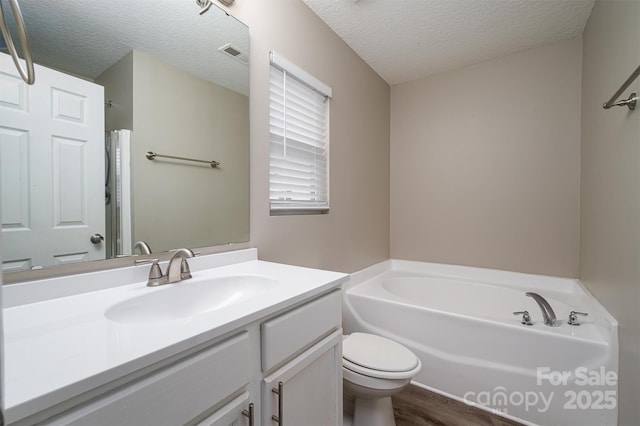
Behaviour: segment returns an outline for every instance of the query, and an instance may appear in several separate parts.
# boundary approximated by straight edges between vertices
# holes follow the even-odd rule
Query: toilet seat
[[[353,333],[343,340],[343,366],[354,372],[371,377],[385,379],[402,379],[413,378],[421,368],[421,362],[411,351],[402,345],[392,340],[380,336],[364,333]]]

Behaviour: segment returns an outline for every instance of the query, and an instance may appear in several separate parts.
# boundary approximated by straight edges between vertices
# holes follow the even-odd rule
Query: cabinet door
[[[342,329],[339,329],[321,341],[263,380],[263,425],[306,426],[342,426]]]

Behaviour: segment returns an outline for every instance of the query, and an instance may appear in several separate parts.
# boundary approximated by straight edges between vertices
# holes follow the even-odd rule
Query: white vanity
[[[136,425],[215,425],[226,426],[257,425],[342,425],[342,330],[340,286],[349,275],[258,261],[256,250],[250,249],[189,259],[193,279],[154,288],[145,286],[149,266],[133,267],[7,286],[4,293],[5,417],[7,424]]]

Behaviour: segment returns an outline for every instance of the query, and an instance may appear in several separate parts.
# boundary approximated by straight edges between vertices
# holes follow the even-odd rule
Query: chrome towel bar
[[[616,102],[617,99],[640,74],[640,65],[638,67],[607,102],[603,104],[603,109],[608,109],[614,106],[627,106],[630,110],[634,110],[636,106],[638,98],[637,94],[635,92],[630,95],[628,99]]]
[[[150,160],[154,160],[156,158],[163,158],[176,159],[185,161],[189,161],[209,164],[213,168],[217,168],[221,163],[216,161],[212,161],[196,159],[177,156],[167,155],[158,154],[154,152],[148,151],[146,154],[146,158]]]

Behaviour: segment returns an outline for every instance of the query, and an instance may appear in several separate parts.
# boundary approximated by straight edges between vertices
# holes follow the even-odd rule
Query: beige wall
[[[250,27],[251,93],[251,243],[259,249],[261,259],[349,272],[358,270],[389,257],[389,86],[331,30],[299,0],[245,0],[235,2],[228,11]],[[330,123],[331,210],[327,215],[284,216],[270,217],[269,212],[268,189],[269,142],[268,107],[269,50],[275,50],[333,88]]]
[[[112,101],[112,107],[105,107],[105,131],[113,130],[126,129],[133,130],[133,52],[130,52],[110,67],[97,78],[95,82],[100,85],[104,86],[104,96],[105,102]]]
[[[580,278],[595,296],[620,323],[620,339],[619,424],[624,426],[640,424],[640,284],[640,143],[640,110],[631,112],[626,108],[602,109],[602,103],[609,99],[640,63],[640,1],[619,1],[596,1],[584,33],[583,67],[581,209],[581,257]],[[632,91],[640,92],[640,79],[637,79],[623,95],[625,100]]]
[[[182,247],[187,241],[189,247],[201,247],[249,240],[249,132],[247,127],[249,110],[249,103],[247,97],[165,64],[141,52],[133,51],[133,93],[132,176],[133,212],[134,218],[133,241],[145,240],[155,252]],[[223,164],[215,170],[207,165],[170,160],[147,161],[145,154],[148,150],[163,154],[218,161]]]
[[[579,184],[581,39],[574,39],[549,46],[538,48],[416,81],[391,87],[391,256],[397,258],[475,266],[570,277],[578,276],[579,248]]]

